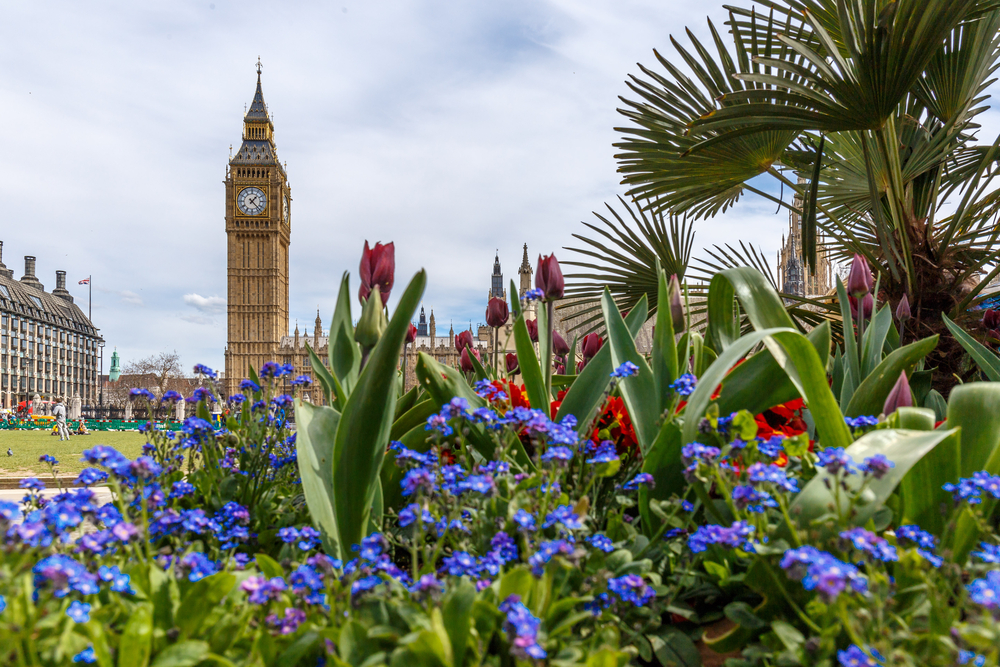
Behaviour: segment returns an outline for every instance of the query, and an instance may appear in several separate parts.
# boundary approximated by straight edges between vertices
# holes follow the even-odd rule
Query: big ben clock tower
[[[226,202],[226,227],[228,246],[227,338],[225,388],[227,395],[238,392],[241,380],[247,376],[250,367],[259,370],[264,362],[277,359],[281,338],[288,333],[289,299],[290,190],[285,170],[277,159],[273,125],[264,102],[261,84],[261,64],[258,60],[256,93],[245,116],[241,148],[229,161],[225,182]]]

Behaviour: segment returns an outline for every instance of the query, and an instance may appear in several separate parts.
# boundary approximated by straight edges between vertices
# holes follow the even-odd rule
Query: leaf
[[[882,354],[886,337],[892,324],[892,312],[888,303],[879,310],[868,324],[865,330],[862,355],[863,363],[861,374],[865,378],[878,366],[882,359]]]
[[[767,623],[755,615],[750,605],[745,602],[740,601],[736,601],[725,606],[723,611],[726,617],[733,622],[750,630],[759,630],[767,626]]]
[[[314,646],[321,643],[322,636],[313,630],[305,633],[289,646],[285,650],[277,659],[277,665],[294,665],[298,664],[300,659],[306,655]]]
[[[796,330],[775,328],[756,331],[743,337],[728,347],[702,376],[688,400],[682,434],[682,443],[694,442],[698,433],[698,424],[708,407],[715,389],[732,366],[745,354],[762,342],[766,344],[778,363],[788,375],[809,406],[825,445],[846,447],[851,441],[851,436],[837,406],[826,379],[825,364],[821,362],[811,342]]]
[[[660,416],[659,403],[652,371],[643,356],[637,351],[634,340],[609,292],[605,290],[601,300],[612,358],[612,366],[616,368],[629,361],[637,366],[638,372],[634,375],[620,380],[618,386],[628,410],[643,455],[647,454],[656,436],[656,423]]]
[[[796,628],[787,622],[780,620],[776,620],[771,623],[772,630],[788,651],[797,651],[804,644],[806,640],[803,634]]]
[[[718,400],[720,415],[727,415],[743,408],[755,416],[767,409],[799,397],[799,392],[783,369],[778,364],[769,350],[763,350],[747,358],[743,363],[734,368],[725,376]],[[816,350],[820,360],[829,355],[830,343],[830,324],[825,322],[805,335]]]
[[[961,448],[959,472],[961,477],[971,477],[973,473],[983,470],[992,475],[1000,475],[1000,384],[980,382],[964,384],[953,389],[949,398],[946,427],[961,428]],[[953,542],[953,561],[963,563],[980,536],[974,518],[964,513],[959,518]],[[983,504],[983,513],[988,519],[996,507],[996,501],[989,497]]]
[[[669,387],[679,377],[681,363],[678,354],[672,314],[669,307],[657,309],[655,326],[653,330],[653,348],[650,362],[654,378],[656,394],[659,398],[659,407],[661,411],[667,410],[674,391]],[[660,267],[659,260],[656,264],[658,278],[657,293],[657,303],[669,304],[669,287],[666,274]],[[630,311],[626,320],[627,325],[634,311]],[[645,307],[645,300],[639,302]]]
[[[542,372],[533,344],[530,339],[524,319],[524,313],[514,322],[514,337],[521,377],[531,406],[537,409],[546,410],[550,402],[547,397]],[[539,325],[539,340],[543,336]]]
[[[578,432],[583,436],[589,429],[595,412],[600,408],[610,381],[610,374],[613,370],[610,345],[605,343],[587,364],[566,393],[556,415],[557,422],[569,414],[575,416],[578,421]],[[633,337],[638,334],[646,318],[646,300],[643,296],[625,319],[626,326]]]
[[[135,606],[124,627],[118,646],[118,667],[144,667],[148,665],[151,652],[152,626],[152,617],[151,604],[140,604]]]
[[[526,605],[530,605],[530,594],[534,587],[535,581],[533,576],[529,570],[524,566],[519,566],[509,570],[501,579],[498,599],[501,603],[512,595],[518,595]]]
[[[910,370],[936,347],[939,336],[935,335],[904,346],[890,353],[863,381],[855,391],[844,413],[850,417],[879,415],[882,411],[885,401],[902,372]]]
[[[397,441],[402,435],[408,432],[417,426],[425,424],[427,419],[437,411],[439,407],[432,398],[429,397],[421,401],[395,419],[393,423],[390,438]]]
[[[215,607],[236,585],[236,578],[233,574],[226,572],[218,572],[196,582],[186,591],[176,615],[176,622],[183,636],[190,637],[200,630],[202,624]]]
[[[372,351],[353,391],[348,399],[337,427],[333,453],[333,486],[335,514],[341,549],[360,543],[367,529],[377,487],[377,481],[391,429],[396,400],[397,369],[400,353],[409,325],[426,285],[426,273],[421,269],[407,286],[387,327]]]
[[[947,328],[975,362],[979,368],[987,377],[991,381],[996,382],[1000,381],[1000,358],[991,350],[971,336],[949,318],[946,314],[942,314],[942,318]]]
[[[285,573],[281,565],[268,555],[263,553],[258,553],[255,557],[255,561],[262,574],[269,579],[276,577],[284,577]]]
[[[297,399],[295,403],[295,410],[297,429],[297,459],[303,490],[313,524],[321,534],[324,550],[332,557],[344,559],[341,551],[334,503],[333,472],[334,459],[333,454],[334,443],[341,416],[334,408],[323,406],[315,406]]]
[[[200,640],[186,640],[166,647],[152,663],[152,667],[193,667],[207,658],[209,651],[209,646],[207,642]]]
[[[649,636],[657,659],[663,667],[701,667],[701,658],[696,646],[688,636],[680,630],[668,626],[660,630],[658,634]]]
[[[683,474],[684,465],[681,460],[682,439],[680,427],[673,420],[663,425],[655,441],[643,461],[642,472],[652,474],[655,484],[650,488],[644,485],[639,489],[639,506],[644,533],[650,538],[659,528],[660,522],[654,521],[650,508],[650,500],[665,500],[674,495],[683,495],[686,484]]]
[[[328,355],[331,371],[341,384],[344,396],[336,396],[341,406],[345,405],[357,381],[360,369],[361,355],[358,345],[354,338],[354,330],[351,314],[351,303],[352,297],[349,286],[349,273],[345,271],[342,277],[340,289],[331,322],[328,341]]]
[[[336,379],[325,366],[320,358],[312,348],[307,340],[305,345],[310,361],[311,367],[316,371],[316,376],[320,383],[327,403],[333,405],[333,397],[337,396],[339,405],[339,396],[335,388],[339,387],[339,383]]]
[[[471,612],[476,596],[475,586],[467,578],[463,578],[458,585],[450,589],[441,607],[443,623],[451,644],[453,655],[452,665],[462,666],[469,637],[472,618]]]
[[[864,525],[884,503],[911,468],[926,454],[941,443],[959,434],[956,429],[925,432],[887,429],[869,432],[845,449],[847,453],[859,464],[875,454],[882,454],[895,464],[881,480],[872,480],[855,507],[856,513],[850,520],[855,525]],[[831,476],[823,469],[803,489],[791,504],[790,511],[792,516],[797,517],[801,525],[808,525],[813,520],[829,512],[831,506],[838,507],[833,494],[826,485]],[[845,483],[856,491],[862,483],[862,475],[851,475]],[[840,500],[840,511],[846,511],[848,500],[842,492]]]

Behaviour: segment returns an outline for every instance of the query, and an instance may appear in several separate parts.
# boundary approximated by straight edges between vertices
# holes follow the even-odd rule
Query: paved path
[[[91,487],[96,495],[95,500],[95,504],[102,505],[112,500],[110,488],[105,486]],[[0,491],[0,500],[18,502],[24,497],[26,491],[21,489],[6,489]],[[59,488],[53,489],[46,489],[41,493],[46,497],[50,497],[59,493]]]

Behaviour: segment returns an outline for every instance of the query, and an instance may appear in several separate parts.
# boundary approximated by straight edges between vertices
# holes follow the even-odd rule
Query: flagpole
[[[92,322],[92,275],[88,277],[88,319]]]

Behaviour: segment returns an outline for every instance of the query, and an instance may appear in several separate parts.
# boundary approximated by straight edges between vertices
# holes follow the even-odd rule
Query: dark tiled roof
[[[0,271],[0,310],[10,313],[53,324],[66,329],[73,330],[93,336],[98,336],[97,331],[80,307],[66,299],[48,293],[36,286],[27,285]]]
[[[279,165],[274,146],[267,140],[244,140],[237,154],[231,159],[230,164],[235,165]]]
[[[260,75],[258,72],[258,79],[255,94],[249,110],[246,115],[246,120],[268,120],[268,114],[266,105],[263,98]]]

